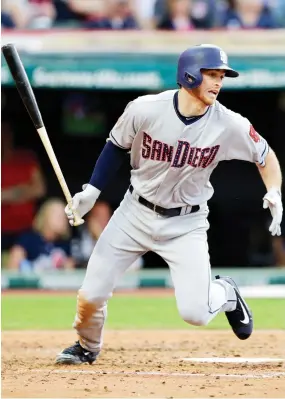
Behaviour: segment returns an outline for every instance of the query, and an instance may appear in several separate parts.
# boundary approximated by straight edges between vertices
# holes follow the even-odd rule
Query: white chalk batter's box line
[[[195,363],[234,363],[232,364],[239,363],[248,364],[252,363],[256,364],[269,363],[281,363],[285,362],[285,359],[281,358],[247,358],[237,357],[229,358],[231,357],[225,358],[213,357],[211,358],[182,358],[181,360],[183,361]]]
[[[117,375],[122,377],[125,376],[151,376],[174,377],[208,377],[231,378],[259,379],[278,377],[285,377],[285,372],[273,372],[250,374],[228,374],[206,373],[192,373],[170,372],[140,372],[102,371],[83,370],[69,369],[70,370],[62,369],[32,369],[31,372],[45,373],[58,374],[79,374],[102,375]]]

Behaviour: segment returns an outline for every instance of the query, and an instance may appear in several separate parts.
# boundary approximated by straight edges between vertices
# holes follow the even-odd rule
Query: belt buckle
[[[160,206],[156,204],[154,204],[154,206],[153,211],[158,215],[162,216],[163,214],[162,213],[157,211],[156,208]]]
[[[161,216],[165,216],[165,210],[158,205],[154,204],[154,208],[153,209],[156,214]],[[160,211],[159,212],[155,209],[158,208],[160,208]]]

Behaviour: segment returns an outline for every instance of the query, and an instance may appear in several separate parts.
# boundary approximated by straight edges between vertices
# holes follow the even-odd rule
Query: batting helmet
[[[202,44],[190,48],[184,51],[180,56],[178,61],[177,76],[177,83],[186,88],[191,89],[198,87],[202,83],[203,77],[201,71],[203,69],[218,69],[225,70],[225,76],[234,78],[239,76],[239,73],[228,66],[228,58],[225,52],[220,47],[208,44]]]

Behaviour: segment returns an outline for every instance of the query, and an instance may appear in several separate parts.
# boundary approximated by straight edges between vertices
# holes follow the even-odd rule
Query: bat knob
[[[77,212],[73,211],[74,219],[74,220],[73,226],[78,226],[82,225],[85,222],[84,219],[83,219],[79,216]]]

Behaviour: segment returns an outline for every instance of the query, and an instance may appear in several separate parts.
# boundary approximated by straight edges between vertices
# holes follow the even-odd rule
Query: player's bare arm
[[[257,164],[258,169],[262,179],[265,185],[267,190],[267,194],[263,197],[264,203],[263,208],[269,208],[273,219],[269,229],[272,235],[281,235],[281,231],[280,224],[282,220],[283,208],[282,206],[281,193],[282,175],[280,166],[277,158],[273,150],[270,149],[266,157],[264,166]]]
[[[280,191],[281,190],[282,178],[281,168],[280,167],[279,162],[274,151],[270,148],[270,149],[265,160],[265,166],[262,166],[258,164],[257,165],[259,171],[268,192],[271,188],[275,188]]]

